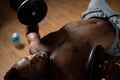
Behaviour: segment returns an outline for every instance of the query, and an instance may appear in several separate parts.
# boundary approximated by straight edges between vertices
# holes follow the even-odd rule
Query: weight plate
[[[47,4],[42,0],[33,0],[35,1],[30,1],[32,2],[28,1],[26,2],[21,5],[18,10],[17,15],[19,21],[23,24],[28,25],[32,25],[36,24],[41,21],[42,21],[45,16],[46,16],[47,10]]]
[[[105,55],[104,48],[98,45],[99,46],[94,47],[91,52],[88,60],[88,80],[101,80],[101,74],[102,70],[100,69],[102,69],[102,65],[105,59]]]
[[[11,8],[15,11],[17,11],[22,2],[26,1],[24,0],[9,0],[9,4]]]

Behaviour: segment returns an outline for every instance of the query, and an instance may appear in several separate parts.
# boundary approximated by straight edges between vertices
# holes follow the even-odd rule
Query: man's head
[[[47,57],[46,53],[42,52],[43,53],[39,53],[28,56],[21,59],[7,72],[4,78],[4,80],[35,80],[35,79],[39,80],[44,77],[46,65],[47,64],[48,56]]]

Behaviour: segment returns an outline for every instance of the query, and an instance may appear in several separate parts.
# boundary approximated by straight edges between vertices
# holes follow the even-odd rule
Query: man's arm
[[[39,29],[38,25],[33,25],[31,26],[27,26],[26,29],[26,36],[28,41],[30,54],[34,54],[40,51],[39,44],[40,46],[40,40]]]

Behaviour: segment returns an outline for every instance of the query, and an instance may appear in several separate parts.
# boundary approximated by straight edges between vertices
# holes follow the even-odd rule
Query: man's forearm
[[[33,25],[35,26],[27,26],[26,29],[26,36],[29,44],[29,48],[30,54],[34,54],[40,51],[39,47],[40,43],[40,40],[39,29],[38,25]]]

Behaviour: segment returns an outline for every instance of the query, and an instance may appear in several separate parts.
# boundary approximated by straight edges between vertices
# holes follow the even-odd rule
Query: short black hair
[[[18,74],[18,72],[16,68],[11,68],[6,74],[4,77],[4,80],[20,80],[20,78]]]

